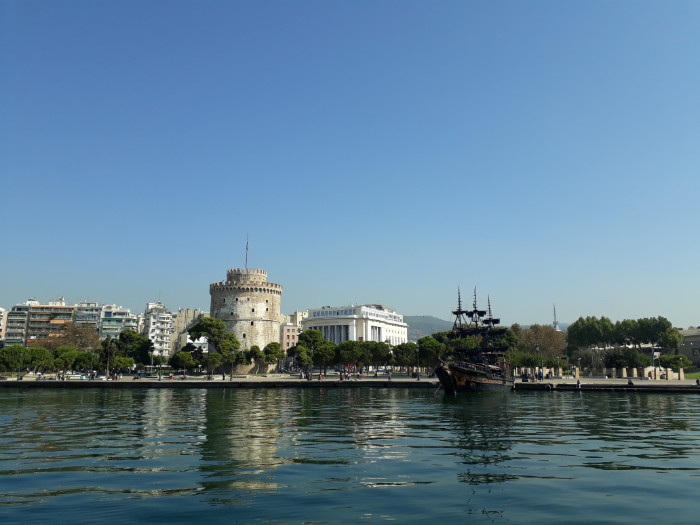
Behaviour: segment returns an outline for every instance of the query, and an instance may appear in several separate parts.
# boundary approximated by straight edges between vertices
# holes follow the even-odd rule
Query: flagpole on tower
[[[247,233],[246,240],[246,246],[245,263],[245,267],[247,271],[248,265],[248,248],[249,240],[248,235]]]

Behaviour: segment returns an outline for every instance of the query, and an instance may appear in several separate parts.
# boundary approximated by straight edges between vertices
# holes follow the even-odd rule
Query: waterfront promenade
[[[268,389],[291,388],[360,388],[365,387],[384,388],[439,389],[438,378],[422,376],[420,380],[404,375],[382,376],[376,377],[369,375],[360,378],[340,381],[338,375],[331,375],[319,380],[316,374],[312,380],[300,379],[297,375],[270,374],[263,376],[244,375],[231,377],[227,375],[225,381],[220,375],[209,379],[197,376],[184,378],[180,376],[164,376],[159,380],[155,378],[143,378],[134,380],[132,376],[125,376],[120,380],[85,380],[77,379],[57,380],[52,376],[48,379],[38,380],[32,375],[25,375],[21,381],[11,377],[0,381],[0,388],[106,388],[110,389],[137,388],[205,388],[209,389],[234,388],[259,388]],[[626,378],[582,377],[580,386],[574,378],[549,379],[539,382],[523,382],[517,378],[514,387],[515,391],[617,391],[662,392],[700,393],[700,388],[694,379],[674,380],[653,380],[633,378],[631,386]]]

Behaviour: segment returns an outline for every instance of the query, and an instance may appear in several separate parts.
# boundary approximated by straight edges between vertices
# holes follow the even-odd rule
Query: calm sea
[[[572,392],[538,392],[470,395],[446,398],[426,390],[328,388],[269,390],[131,390],[0,390],[0,523],[97,522],[130,523],[221,523],[292,524],[469,522],[474,523],[697,523],[699,519],[700,455],[700,398],[696,395]]]

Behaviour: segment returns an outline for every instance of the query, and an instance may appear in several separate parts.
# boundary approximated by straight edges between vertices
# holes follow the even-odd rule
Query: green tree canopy
[[[312,354],[315,352],[317,346],[323,344],[325,340],[321,331],[314,329],[308,329],[302,331],[299,335],[297,344],[300,344],[307,348]]]
[[[345,366],[349,365],[362,366],[369,363],[370,359],[365,345],[360,341],[345,341],[338,344],[336,348],[336,363]]]
[[[671,349],[678,350],[683,342],[683,336],[678,329],[670,327],[666,329],[659,337],[658,343],[660,347]]]
[[[118,355],[120,356],[133,358],[134,362],[144,365],[150,363],[150,354],[153,350],[153,342],[146,336],[138,333],[132,330],[125,330],[120,333],[117,341]]]
[[[134,367],[135,363],[133,357],[119,356],[115,356],[113,364],[113,368],[115,371],[131,369]]]
[[[209,374],[213,374],[216,369],[223,363],[223,358],[221,354],[217,353],[207,352],[203,358],[203,362]]]
[[[271,342],[266,345],[263,351],[265,361],[268,365],[276,363],[285,358],[285,353],[281,346],[279,342]]]
[[[34,370],[35,372],[49,370],[53,368],[53,354],[49,349],[42,347],[37,346],[26,349],[28,350],[28,361],[24,366],[28,367]]]
[[[265,363],[265,356],[263,352],[258,345],[253,345],[249,351],[247,352],[247,356],[249,360],[255,364],[255,372],[253,373],[258,373],[261,365]]]
[[[0,349],[0,367],[3,371],[10,372],[11,375],[23,366],[24,356],[26,355],[29,359],[29,354],[28,349],[23,346],[17,345],[11,345],[13,346],[5,347]]]
[[[308,369],[313,363],[312,354],[310,350],[303,344],[298,344],[291,348],[289,354],[294,358],[296,365],[304,369]]]
[[[411,367],[419,365],[418,358],[418,346],[412,342],[408,342],[406,343],[401,343],[393,348],[393,357],[395,365],[402,367]]]
[[[335,363],[336,361],[336,344],[330,341],[324,341],[315,344],[315,349],[312,355],[312,361],[315,367],[323,368],[325,374],[327,371],[327,367]]]
[[[671,354],[664,354],[659,357],[659,363],[662,368],[670,368],[677,372],[678,372],[680,368],[688,368],[693,365],[688,358],[684,355],[680,354],[675,355]]]
[[[432,337],[430,336],[419,339],[417,343],[419,351],[419,355],[421,366],[436,367],[439,363],[445,350],[445,345]]]
[[[364,345],[370,358],[370,362],[374,367],[384,366],[392,364],[392,356],[391,349],[388,344],[383,342],[369,341],[365,341]]]
[[[74,364],[79,352],[74,348],[63,346],[59,346],[54,352],[54,368],[57,370],[73,370]]]
[[[170,359],[170,365],[177,369],[181,368],[185,371],[194,367],[196,363],[189,352],[184,351],[180,351],[172,356]]]

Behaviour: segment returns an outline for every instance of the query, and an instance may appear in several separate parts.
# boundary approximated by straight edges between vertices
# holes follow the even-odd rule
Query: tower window
[[[254,324],[253,320],[252,322],[251,320],[250,325],[253,326]]]

